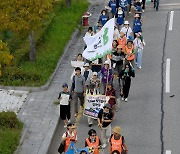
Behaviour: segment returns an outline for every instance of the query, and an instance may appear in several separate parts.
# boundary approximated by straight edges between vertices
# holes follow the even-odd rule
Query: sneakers
[[[129,101],[128,100],[128,98],[125,98],[125,102]]]
[[[124,101],[124,97],[122,97],[121,100]]]
[[[64,125],[64,128],[67,128],[67,125]]]
[[[70,119],[66,121],[68,121],[69,124],[71,121]]]
[[[137,67],[140,69],[143,67],[139,66]]]
[[[107,144],[103,144],[102,147],[104,150],[106,148]]]

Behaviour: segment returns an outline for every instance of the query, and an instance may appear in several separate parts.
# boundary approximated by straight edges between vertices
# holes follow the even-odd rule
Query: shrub
[[[22,123],[18,120],[15,113],[13,112],[1,112],[0,115],[0,128],[18,128],[22,127]]]

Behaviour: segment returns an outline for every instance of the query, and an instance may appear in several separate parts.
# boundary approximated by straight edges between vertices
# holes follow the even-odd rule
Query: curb
[[[14,153],[14,154],[18,154],[21,146],[27,135],[28,131],[27,127],[25,125],[22,131],[22,135],[18,146]]]
[[[18,86],[20,87],[16,86],[4,86],[0,85],[0,89],[11,90],[20,90],[25,91],[36,92],[46,90],[48,89],[58,69],[62,62],[62,61],[66,55],[69,48],[72,42],[72,40],[74,40],[78,34],[79,33],[79,29],[77,28],[76,28],[72,35],[71,36],[71,37],[64,48],[64,51],[59,60],[56,66],[56,67],[48,80],[45,85],[38,87],[32,87]]]

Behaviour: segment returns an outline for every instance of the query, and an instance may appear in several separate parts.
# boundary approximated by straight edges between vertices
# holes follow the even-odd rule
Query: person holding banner
[[[98,114],[98,126],[100,127],[102,140],[103,143],[102,148],[106,148],[108,140],[109,140],[111,133],[111,123],[113,119],[113,114],[111,109],[111,105],[108,103],[106,103],[104,107],[102,107],[104,108],[100,110]]]
[[[99,152],[100,154],[99,149],[101,145],[101,142],[98,136],[97,135],[95,130],[94,129],[90,129],[88,133],[89,137],[87,139],[86,137],[85,143],[85,147],[88,147],[90,149],[89,152],[89,153],[94,154],[99,154]],[[91,151],[93,152],[90,152]]]
[[[110,66],[109,61],[105,61],[104,63],[104,67],[101,68],[101,74],[102,78],[101,83],[101,94],[105,94],[105,93],[107,89],[107,85],[112,79],[112,69],[110,69],[110,68],[109,64]]]

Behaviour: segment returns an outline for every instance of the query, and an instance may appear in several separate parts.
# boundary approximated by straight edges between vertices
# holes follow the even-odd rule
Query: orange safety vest
[[[72,137],[67,138],[65,142],[65,147],[64,152],[66,152],[67,151],[70,144],[72,140],[75,141],[76,137],[76,132],[74,130],[73,134],[74,132],[74,136]]]
[[[115,150],[119,151],[121,154],[122,150],[122,146],[123,144],[122,141],[122,135],[119,140],[115,140],[114,138],[114,134],[111,139],[111,153]]]
[[[135,57],[135,55],[134,54],[130,56],[128,54],[134,53],[133,52],[134,48],[133,44],[131,48],[128,48],[126,44],[125,49],[125,50],[127,54],[127,58],[125,58],[129,61],[133,60]]]
[[[98,150],[99,142],[99,137],[96,136],[96,142],[92,143],[89,141],[89,138],[86,138],[86,140],[88,147],[93,147],[94,149],[94,154],[99,154],[99,148]]]
[[[118,40],[118,45],[121,45],[122,49],[123,52],[125,47],[125,46],[127,42],[127,38],[125,37],[123,37],[123,39],[118,38],[117,42]]]

